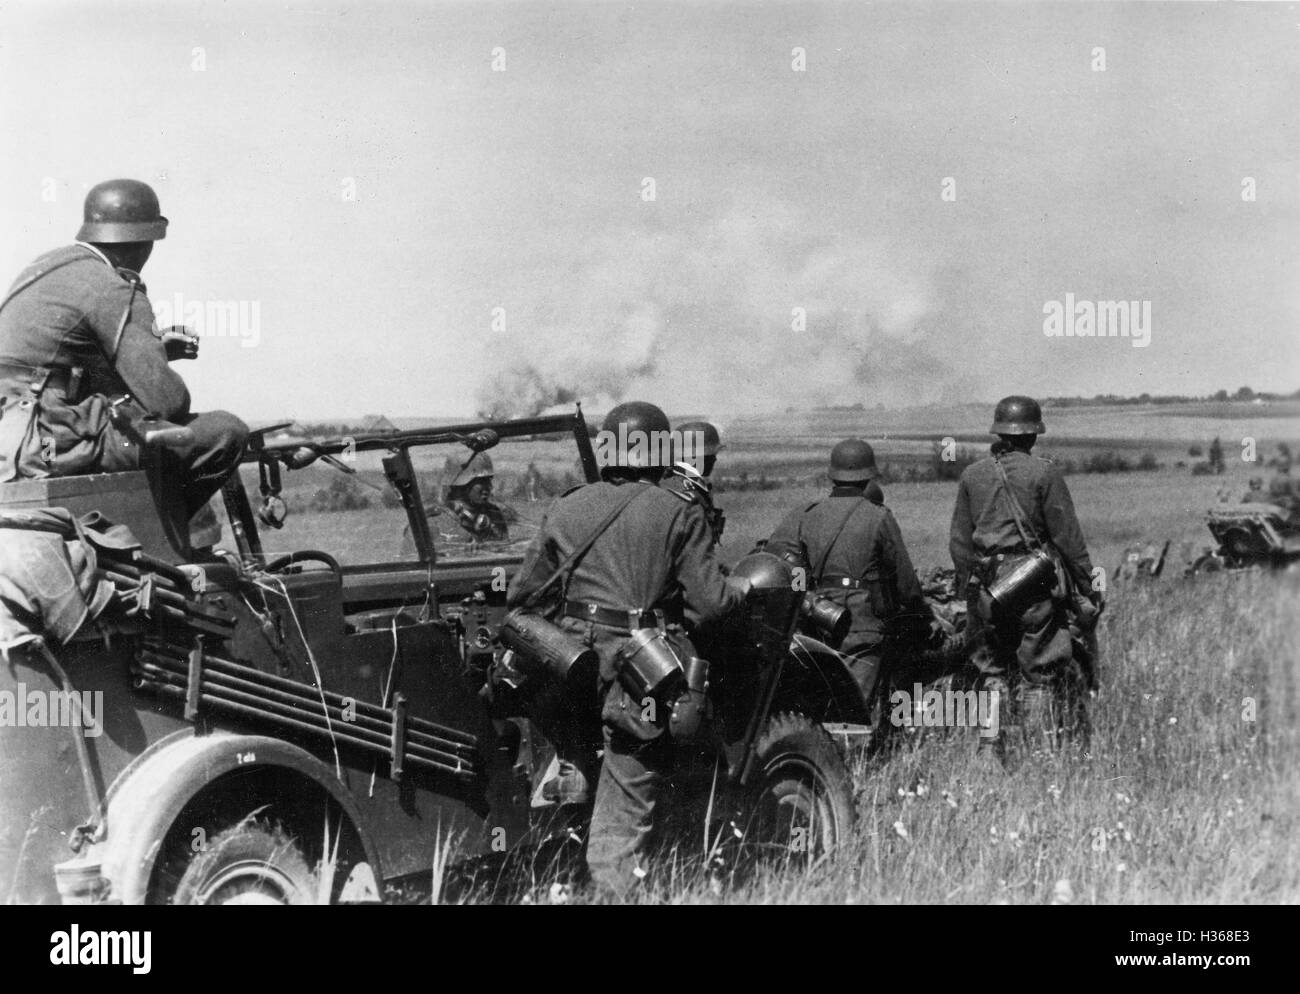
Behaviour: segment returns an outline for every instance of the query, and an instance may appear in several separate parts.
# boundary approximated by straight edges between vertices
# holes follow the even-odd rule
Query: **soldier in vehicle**
[[[828,497],[792,510],[767,540],[765,550],[801,562],[807,570],[807,588],[849,608],[853,620],[849,632],[839,649],[848,656],[848,666],[868,702],[883,685],[879,680],[889,635],[908,642],[931,638],[933,614],[925,599],[895,518],[888,509],[870,499],[865,490],[879,476],[872,447],[860,438],[843,439],[831,451],[828,475],[833,486]]]
[[[716,465],[717,453],[723,448],[717,428],[709,422],[695,421],[682,424],[676,430],[678,445],[674,452],[674,464],[665,478],[663,486],[683,499],[697,504],[702,508],[713,535],[715,545],[720,543],[725,525],[725,514],[714,504],[711,478]]]
[[[574,707],[600,716],[604,750],[587,845],[587,862],[595,885],[603,893],[622,897],[644,876],[644,860],[656,821],[656,809],[672,769],[673,748],[666,731],[667,713],[631,696],[619,678],[619,653],[633,629],[662,629],[682,620],[668,615],[678,597],[703,625],[718,620],[744,598],[744,584],[728,581],[719,567],[703,513],[658,486],[668,462],[655,457],[655,448],[617,450],[601,469],[601,481],[576,488],[553,503],[508,590],[507,605],[524,607],[561,570],[568,580],[551,586],[564,592],[547,603],[543,615],[596,650],[601,663],[592,685],[578,682]],[[670,431],[668,420],[658,407],[641,401],[619,404],[605,418],[602,430],[611,437],[645,437]],[[594,757],[584,756],[580,740],[555,742],[562,759],[560,780],[546,795],[576,802],[586,790],[584,767],[591,768]],[[669,626],[671,637],[680,644],[680,631]]]
[[[88,192],[76,243],[41,255],[21,273],[0,304],[0,481],[154,468],[159,478],[178,492],[171,497],[186,520],[208,501],[240,462],[248,432],[242,421],[225,411],[191,414],[189,392],[168,362],[197,355],[197,339],[173,331],[158,332],[140,272],[167,226],[154,191],[142,182],[123,179],[99,183]],[[132,401],[117,405],[141,415],[147,413],[190,431],[172,435],[180,440],[141,452],[140,436],[114,414],[113,401],[128,395]]]
[[[1275,468],[1275,474],[1270,480],[1268,490],[1268,502],[1284,509],[1288,513],[1287,528],[1300,527],[1300,482],[1291,476],[1292,459],[1290,449],[1284,442],[1278,445],[1277,455],[1273,461]]]
[[[1066,482],[1057,466],[1030,453],[1038,435],[1045,431],[1038,402],[1024,396],[1010,396],[997,403],[991,433],[999,436],[988,457],[969,466],[961,475],[950,530],[950,550],[960,590],[967,591],[968,643],[985,692],[999,692],[1000,723],[996,733],[981,738],[982,750],[1002,761],[1006,742],[1001,728],[1009,712],[1020,715],[1028,731],[1070,729],[1067,713],[1077,721],[1084,694],[1072,669],[1071,611],[1084,631],[1090,632],[1102,607],[1101,591],[1093,589],[1092,566]],[[1041,545],[1056,564],[1055,577],[1047,577],[1019,611],[1008,612],[988,592],[1000,577],[1005,578]],[[1010,695],[1012,680],[1016,682],[1016,698]]]
[[[463,465],[449,458],[447,472],[454,472],[446,487],[442,504],[426,508],[426,513],[438,516],[435,522],[444,536],[479,541],[503,541],[509,538],[509,524],[518,519],[512,507],[491,500],[494,480],[494,469],[490,456],[485,452],[477,452]]]

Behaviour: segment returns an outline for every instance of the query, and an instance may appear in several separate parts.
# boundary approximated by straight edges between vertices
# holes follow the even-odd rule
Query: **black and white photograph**
[[[1241,908],[1300,903],[1300,448],[1300,5],[1294,3],[566,0],[0,0],[0,829],[0,905],[62,909],[29,952],[34,963],[150,972],[149,932],[104,929],[187,928],[184,911],[137,917],[88,905],[334,905],[315,926],[347,930],[348,906],[832,906],[846,935],[872,906],[952,906],[971,941],[1013,957],[1016,926],[987,907],[1088,907],[1071,921],[1111,923],[1089,962],[1114,974],[1180,966],[1230,982],[1267,958]],[[1216,905],[1213,931],[1176,912]],[[1048,911],[1023,926],[1056,931]]]

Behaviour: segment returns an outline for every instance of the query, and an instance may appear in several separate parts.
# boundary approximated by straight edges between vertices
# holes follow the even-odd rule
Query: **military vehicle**
[[[1281,568],[1300,560],[1300,532],[1289,526],[1287,510],[1272,504],[1257,502],[1211,508],[1207,513],[1207,525],[1216,542],[1216,547],[1204,551],[1187,568],[1189,574],[1260,567]]]
[[[587,482],[599,474],[581,410],[565,415],[451,425],[326,440],[267,440],[280,426],[254,433],[246,463],[214,502],[222,536],[199,553],[159,508],[159,483],[144,472],[21,481],[0,486],[0,540],[16,551],[19,543],[54,540],[29,576],[2,556],[0,611],[7,661],[0,674],[0,901],[23,903],[316,903],[384,900],[437,867],[532,851],[582,832],[582,817],[547,806],[538,786],[554,752],[521,706],[515,714],[493,690],[505,651],[498,640],[507,582],[530,535],[525,521],[503,542],[443,542],[427,511],[429,478],[450,452],[463,462],[492,448],[499,473],[536,464],[579,469]],[[710,730],[695,762],[684,763],[680,798],[699,797],[712,818],[755,847],[817,858],[843,838],[854,818],[848,771],[827,726],[846,736],[870,718],[839,656],[811,636],[793,636],[794,618],[751,597],[710,677]],[[22,602],[12,587],[35,576],[38,589],[64,552],[89,606],[73,631],[52,631],[41,614],[48,588]],[[336,507],[332,498],[354,486],[384,493]],[[536,523],[553,493],[521,507]],[[107,522],[129,525],[131,536],[114,535]]]

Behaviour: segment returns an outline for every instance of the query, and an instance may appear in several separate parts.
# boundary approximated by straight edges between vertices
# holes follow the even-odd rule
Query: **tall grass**
[[[705,874],[668,873],[640,899],[672,903],[1197,903],[1292,902],[1300,900],[1300,695],[1296,684],[1300,659],[1300,583],[1294,578],[1248,574],[1146,586],[1113,600],[1100,633],[1105,662],[1104,685],[1095,707],[1090,759],[1028,754],[1014,774],[1003,774],[976,761],[974,732],[929,738],[882,761],[856,760],[859,819],[855,834],[830,863],[805,871],[770,870],[739,888],[720,891]]]

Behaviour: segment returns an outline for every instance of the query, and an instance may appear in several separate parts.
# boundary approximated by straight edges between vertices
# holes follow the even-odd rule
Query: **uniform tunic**
[[[868,700],[875,688],[885,636],[903,628],[924,628],[931,616],[893,512],[867,498],[859,488],[835,486],[827,498],[791,511],[769,538],[766,549],[780,555],[787,550],[799,550],[809,566],[808,587],[848,608],[852,617],[849,633],[840,649],[851,657],[849,667]],[[844,585],[839,578],[848,578],[854,585]]]
[[[1027,607],[1018,618],[988,617],[981,608],[980,588],[968,586],[968,579],[988,558],[1000,554],[1015,555],[1029,551],[1017,528],[1015,518],[994,459],[989,456],[969,466],[961,475],[950,531],[950,551],[957,574],[958,589],[968,591],[968,636],[972,662],[987,676],[1001,676],[1016,666],[1030,683],[1045,683],[1073,656],[1064,599],[1045,598]],[[1092,566],[1067,485],[1059,469],[1049,461],[1016,449],[999,455],[1028,532],[1054,547],[1075,589],[1091,598]]]

